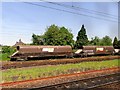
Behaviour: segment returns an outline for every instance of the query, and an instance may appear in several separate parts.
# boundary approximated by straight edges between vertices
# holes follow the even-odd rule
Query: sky
[[[5,45],[13,45],[20,39],[25,43],[31,43],[32,41],[32,34],[43,35],[46,30],[46,28],[53,24],[54,24],[60,27],[64,26],[65,27],[69,29],[70,29],[74,36],[74,40],[76,40],[76,37],[82,25],[83,24],[84,24],[89,41],[92,37],[93,37],[97,36],[101,38],[107,35],[111,37],[113,39],[115,36],[118,37],[118,20],[120,17],[118,18],[118,3],[116,2],[60,2],[48,3],[47,0],[42,0],[42,2],[30,2],[26,3],[22,2],[2,2],[2,6],[0,3],[0,9],[2,9],[2,13],[0,17],[2,17],[2,26],[1,30],[0,35],[2,39],[0,39],[0,44]]]

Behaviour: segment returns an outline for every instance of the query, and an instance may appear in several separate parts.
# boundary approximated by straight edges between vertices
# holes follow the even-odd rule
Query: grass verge
[[[9,57],[10,55],[6,53],[0,53],[0,61],[9,61],[11,59]]]
[[[19,69],[13,69],[7,70],[2,72],[2,77],[4,82],[15,81],[26,80],[30,79],[41,78],[46,77],[59,75],[63,74],[67,74],[79,72],[90,70],[99,70],[105,68],[110,68],[120,66],[119,63],[120,63],[120,59],[116,59],[116,60],[105,61],[101,61],[100,63],[100,61],[90,62],[85,62],[74,64],[57,65],[48,66],[36,67],[29,68]]]

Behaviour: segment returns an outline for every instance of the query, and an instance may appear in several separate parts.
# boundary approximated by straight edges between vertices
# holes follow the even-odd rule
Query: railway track
[[[119,68],[107,68],[109,69],[95,70],[89,71],[77,73],[72,74],[68,74],[56,76],[43,78],[35,79],[31,80],[27,80],[12,82],[1,83],[0,86],[3,87],[3,90],[11,90],[15,89],[16,90],[16,89],[25,90],[33,90],[31,89],[36,90],[69,90],[67,89],[72,90],[90,90],[88,89],[92,90],[92,88],[96,88],[106,84],[109,84],[115,82],[120,81],[120,74],[119,70],[120,70]]]
[[[96,76],[98,77],[84,79],[71,82],[63,83],[55,85],[48,86],[44,87],[37,88],[27,89],[30,90],[92,90],[92,88],[94,88],[98,87],[112,83],[119,82],[120,80],[120,72],[117,73],[115,73],[106,75]]]
[[[107,90],[105,89],[110,90],[120,90],[120,81],[116,81],[116,82],[106,84],[102,86],[96,88],[88,89],[91,90],[102,90],[100,89],[105,90]]]
[[[105,84],[104,85],[93,88],[87,90],[120,90],[119,86],[120,88],[120,81],[114,81],[116,82],[112,82]]]
[[[30,61],[20,61],[16,62],[18,61],[12,62],[8,61],[10,62],[0,62],[3,64],[0,64],[2,66],[0,66],[2,70],[13,68],[17,68],[28,67],[36,66],[47,65],[57,65],[62,64],[77,63],[83,62],[94,61],[98,61],[109,60],[116,59],[120,59],[120,56],[101,56],[97,57],[94,57],[80,58],[64,59],[59,59],[45,60]]]

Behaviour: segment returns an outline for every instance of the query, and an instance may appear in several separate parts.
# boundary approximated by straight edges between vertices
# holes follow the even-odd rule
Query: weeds
[[[36,67],[24,69],[18,69],[20,70],[14,69],[12,69],[5,71],[2,72],[2,75],[5,82],[12,81],[28,80],[29,79],[42,78],[51,76],[55,76],[65,74],[69,74],[73,73],[86,71],[91,70],[98,70],[108,68],[117,67],[119,62],[120,62],[120,60],[113,60],[109,61],[105,61],[97,62],[98,61],[94,62],[85,62],[74,64],[57,65],[42,67]]]

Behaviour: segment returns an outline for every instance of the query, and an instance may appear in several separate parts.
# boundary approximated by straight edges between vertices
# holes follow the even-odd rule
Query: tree
[[[44,35],[44,40],[47,46],[48,45],[71,45],[72,47],[73,43],[73,35],[67,28],[63,27],[59,27],[53,24],[52,26],[51,24],[51,26],[47,28],[47,30]]]
[[[2,46],[2,53],[10,53],[10,46]]]
[[[77,40],[76,41],[75,48],[78,48],[84,45],[88,45],[88,41],[89,43],[86,33],[86,28],[85,30],[84,25],[82,25],[81,29],[78,33]]]
[[[44,44],[43,37],[43,36],[33,34],[32,37],[32,39],[33,43],[31,44],[36,45],[43,45]]]
[[[92,39],[90,42],[91,45],[98,45],[99,47],[101,40],[98,36],[96,36],[93,38]]]
[[[59,43],[58,39],[59,35],[59,27],[53,24],[54,25],[52,25],[48,27],[46,32],[44,33],[44,37],[45,45],[59,45],[58,41]]]
[[[118,42],[117,37],[115,37],[113,43],[113,45],[116,49],[118,46]]]
[[[15,48],[8,46],[2,46],[2,53],[12,54],[17,50]]]
[[[102,38],[100,45],[103,46],[108,46],[112,45],[112,39],[108,36],[106,36]]]
[[[64,27],[59,27],[53,24],[54,25],[52,25],[48,27],[47,27],[46,31],[43,35],[39,36],[41,35],[37,35],[33,34],[32,37],[33,44],[36,45],[40,44],[40,45],[44,44],[45,45],[69,45],[73,46],[74,40],[73,39],[73,35],[70,31],[70,30]]]
[[[118,47],[116,48],[120,49],[120,40],[119,40],[117,45]]]
[[[60,38],[59,42],[60,40],[60,45],[69,45],[73,46],[74,41],[73,40],[73,35],[67,28],[63,27],[61,27],[59,31],[60,35],[59,40]]]

